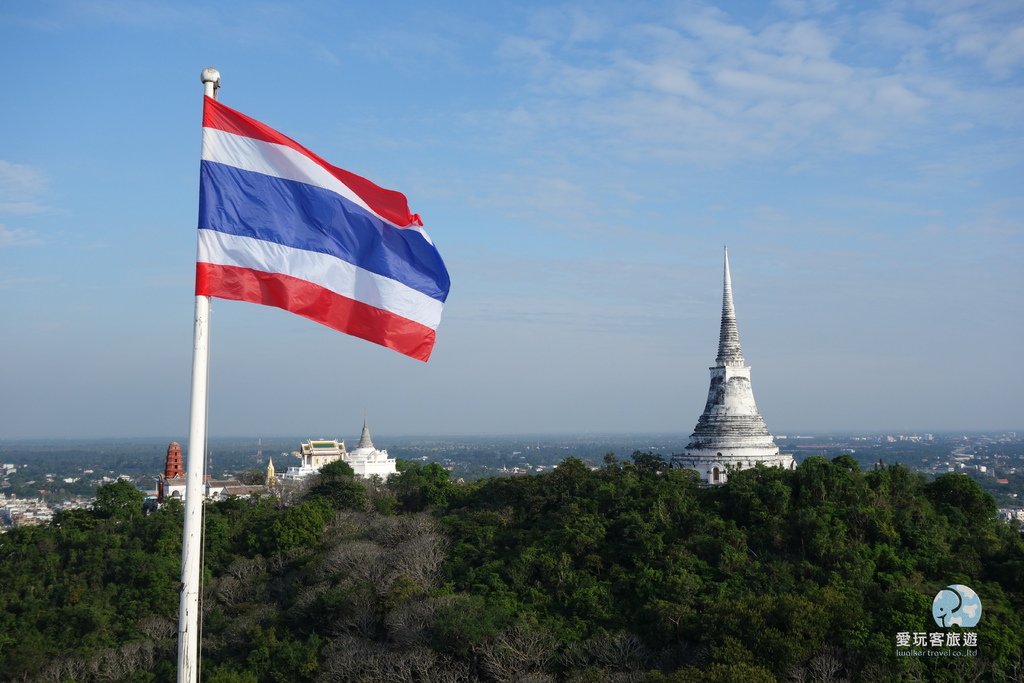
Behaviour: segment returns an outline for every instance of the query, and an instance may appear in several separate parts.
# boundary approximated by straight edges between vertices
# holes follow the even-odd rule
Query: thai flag
[[[450,281],[444,263],[417,216],[409,211],[406,197],[332,165],[288,137],[208,97],[204,107],[196,294],[275,306],[303,316],[337,330],[380,344],[422,361],[429,359]]]

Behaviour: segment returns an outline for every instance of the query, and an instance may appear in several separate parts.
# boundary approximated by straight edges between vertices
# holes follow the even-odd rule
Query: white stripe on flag
[[[334,192],[346,198],[382,220],[391,223],[377,214],[351,189],[319,164],[291,147],[246,137],[213,128],[203,128],[202,159],[288,180],[301,182]]]
[[[234,134],[219,129],[204,127],[203,132],[202,159],[262,174],[312,185],[338,194],[358,205],[372,215],[392,226],[420,233],[428,243],[433,244],[429,236],[420,225],[398,226],[377,213],[349,187],[319,164],[291,147]]]
[[[395,314],[433,329],[438,327],[443,307],[442,303],[397,281],[369,271],[327,254],[297,249],[271,242],[204,229],[199,229],[197,261],[220,265],[241,267],[263,272],[283,274],[313,283],[340,295]]]

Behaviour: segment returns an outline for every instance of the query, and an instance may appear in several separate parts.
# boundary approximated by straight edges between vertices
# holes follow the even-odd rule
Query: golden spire
[[[276,474],[272,459],[270,457],[266,470],[266,485],[271,486],[276,485]]]

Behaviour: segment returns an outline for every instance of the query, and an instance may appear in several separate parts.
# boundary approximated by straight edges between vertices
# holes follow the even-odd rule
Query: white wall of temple
[[[683,457],[694,459],[701,459],[709,461],[722,461],[726,462],[744,460],[764,460],[777,459],[781,456],[778,446],[772,448],[732,446],[721,446],[717,448],[686,448]]]
[[[385,479],[392,475],[397,473],[394,461],[380,461],[376,462],[352,463],[353,469],[357,475],[366,478],[373,476],[378,476]]]
[[[396,461],[390,458],[386,450],[368,450],[358,449],[352,452],[346,460],[357,475],[368,478],[375,475],[384,478],[397,473]]]
[[[785,469],[795,469],[795,462],[790,454],[780,454],[775,456],[755,459],[697,458],[687,456],[673,457],[672,462],[673,467],[693,470],[697,472],[703,482],[713,484],[721,484],[726,483],[730,472],[746,470],[755,468],[759,464],[768,467],[777,467]]]
[[[164,499],[173,498],[178,498],[184,501],[186,490],[186,485],[183,481],[181,484],[164,482]]]

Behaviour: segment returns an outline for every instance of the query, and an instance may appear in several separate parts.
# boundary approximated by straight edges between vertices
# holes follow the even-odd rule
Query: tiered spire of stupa
[[[735,366],[741,366],[745,364],[741,351],[733,299],[731,276],[728,257],[728,252],[726,247],[724,258],[724,283],[723,300],[719,347],[716,362],[718,366],[730,365]]]
[[[365,416],[360,439],[356,449],[364,449],[362,448],[374,449],[374,446],[372,442],[366,418]]]
[[[719,346],[715,366],[710,368],[711,378],[707,401],[684,453],[673,457],[673,465],[697,470],[703,481],[710,483],[724,483],[729,470],[752,468],[758,464],[792,467],[792,456],[781,453],[756,406],[750,382],[750,369],[742,356],[736,319],[728,254],[727,249],[724,256],[723,299]]]

